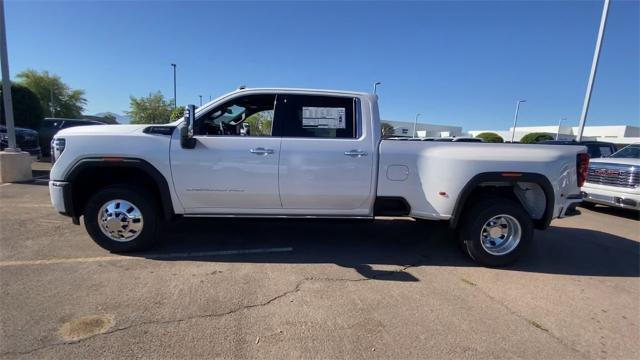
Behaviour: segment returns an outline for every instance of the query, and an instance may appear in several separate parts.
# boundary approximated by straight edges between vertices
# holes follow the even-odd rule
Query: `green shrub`
[[[550,135],[546,133],[534,132],[535,133],[530,133],[524,136],[520,141],[521,143],[528,144],[534,144],[543,141],[549,140],[553,140],[554,138]]]
[[[184,117],[185,109],[185,107],[177,107],[171,111],[170,120],[173,121],[180,119]]]
[[[505,141],[502,137],[495,133],[491,132],[484,132],[477,135],[476,134],[476,138],[480,138],[484,140],[485,142],[494,143],[502,143]]]

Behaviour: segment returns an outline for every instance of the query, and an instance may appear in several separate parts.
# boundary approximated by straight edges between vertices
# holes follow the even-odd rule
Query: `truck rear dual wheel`
[[[153,196],[142,188],[126,185],[114,185],[102,189],[96,192],[88,201],[85,208],[84,217],[85,226],[89,234],[96,243],[103,248],[112,252],[127,252],[143,250],[148,248],[155,243],[159,218],[156,205]]]
[[[533,238],[533,223],[530,216],[522,206],[510,199],[501,197],[487,197],[479,200],[464,214],[458,235],[462,247],[473,260],[482,265],[492,267],[496,267],[508,265],[516,261],[531,243]]]

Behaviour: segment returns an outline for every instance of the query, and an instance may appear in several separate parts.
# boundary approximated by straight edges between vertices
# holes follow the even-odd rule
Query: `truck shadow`
[[[477,267],[459,248],[454,235],[445,222],[413,221],[409,219],[379,220],[374,221],[298,220],[184,219],[165,227],[162,233],[162,243],[151,252],[133,255],[163,261],[180,260],[246,263],[283,263],[304,264],[331,263],[354,269],[365,278],[392,281],[420,281],[409,272],[401,270],[406,267],[438,266]],[[535,240],[528,253],[515,264],[499,270],[589,276],[640,277],[640,242],[597,231],[552,226],[546,231],[536,232]],[[275,252],[255,253],[242,253],[242,250],[275,249]],[[236,250],[241,253],[227,254]]]
[[[603,214],[611,215],[621,217],[632,220],[640,221],[640,211],[619,208],[606,206],[596,205],[595,207],[589,208],[585,211],[590,211],[598,213]]]

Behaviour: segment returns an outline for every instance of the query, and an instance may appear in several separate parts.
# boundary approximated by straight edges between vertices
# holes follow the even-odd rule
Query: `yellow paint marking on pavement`
[[[110,261],[125,260],[141,260],[152,259],[156,260],[169,259],[183,259],[188,260],[194,257],[202,257],[228,255],[251,254],[278,252],[284,252],[293,251],[293,247],[284,247],[282,248],[250,249],[216,251],[194,252],[171,253],[149,254],[142,254],[139,256],[112,256],[96,257],[74,258],[49,259],[33,260],[0,261],[0,267],[21,266],[46,265],[58,264],[85,263]]]

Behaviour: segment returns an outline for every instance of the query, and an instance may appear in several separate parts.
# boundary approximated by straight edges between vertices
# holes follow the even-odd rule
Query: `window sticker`
[[[324,107],[303,107],[302,112],[302,118],[303,128],[318,128],[341,129],[346,129],[345,116],[346,108]]]

